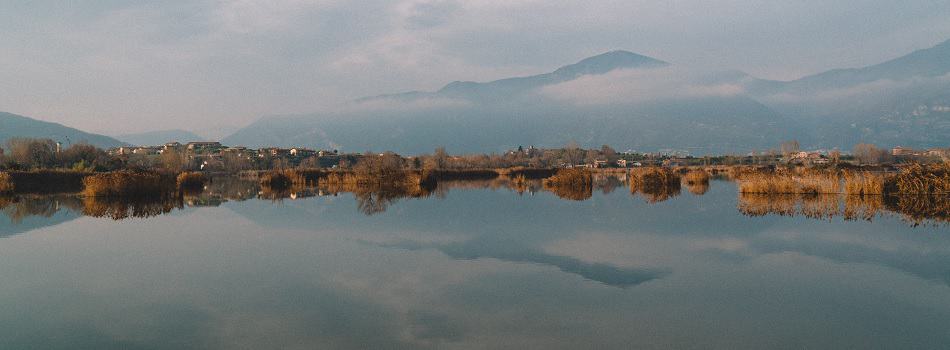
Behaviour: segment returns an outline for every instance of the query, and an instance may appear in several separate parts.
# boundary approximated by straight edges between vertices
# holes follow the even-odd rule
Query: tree
[[[170,148],[163,151],[160,156],[160,163],[163,168],[172,171],[179,171],[183,169],[185,161],[184,160],[184,155],[174,149]]]
[[[448,160],[448,155],[444,147],[438,147],[433,154],[432,159],[432,164],[434,169],[442,169],[446,168]]]
[[[585,155],[585,152],[579,148],[578,144],[574,141],[570,141],[565,147],[563,153],[565,162],[569,164],[573,167],[581,163]]]
[[[783,155],[787,156],[793,153],[797,153],[800,149],[799,141],[795,140],[791,140],[782,143],[780,147],[781,151]]]
[[[829,159],[830,157],[832,163],[835,164],[839,163],[841,154],[841,152],[836,148],[829,153]]]
[[[861,143],[854,146],[852,152],[855,158],[862,164],[872,164],[879,163],[883,158],[883,151],[879,150],[876,146],[872,144]]]
[[[53,140],[47,139],[19,138],[13,138],[8,141],[8,147],[10,151],[9,157],[22,166],[36,168],[51,167],[55,166],[56,154],[57,149],[56,144]]]

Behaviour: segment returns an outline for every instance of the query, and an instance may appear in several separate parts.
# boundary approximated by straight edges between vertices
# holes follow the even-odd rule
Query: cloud
[[[526,0],[370,0],[355,2],[336,0],[236,0],[81,2],[38,1],[0,3],[0,61],[7,69],[0,71],[0,105],[3,109],[95,131],[115,133],[174,128],[207,129],[222,125],[243,126],[261,115],[307,113],[359,97],[410,90],[433,90],[454,80],[484,81],[546,72],[580,59],[614,49],[625,49],[673,62],[678,66],[712,70],[736,68],[771,77],[791,78],[825,69],[876,63],[950,38],[950,9],[943,0],[889,2],[866,0],[781,2],[754,0],[656,2],[643,0],[556,1]],[[685,94],[735,93],[736,86],[689,85]],[[606,93],[628,92],[644,95],[648,90],[616,83]]]
[[[710,82],[703,73],[677,68],[668,67],[648,70],[638,69],[620,70],[601,75],[584,76],[567,82],[544,87],[539,91],[542,96],[579,105],[622,104],[632,104],[648,102],[663,99],[695,98],[719,96],[733,96],[743,94],[745,89],[737,82]]]

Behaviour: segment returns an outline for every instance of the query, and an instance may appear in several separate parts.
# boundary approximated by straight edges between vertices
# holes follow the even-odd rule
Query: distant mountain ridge
[[[493,152],[524,145],[556,147],[573,140],[591,148],[607,143],[619,148],[651,151],[663,148],[691,150],[695,153],[743,152],[773,148],[783,140],[798,139],[805,148],[847,148],[865,141],[883,146],[946,147],[950,144],[950,40],[882,63],[861,68],[836,69],[790,81],[761,80],[740,71],[719,72],[686,79],[665,72],[677,69],[664,61],[625,51],[612,51],[542,74],[483,82],[453,82],[434,92],[417,91],[361,98],[352,103],[357,107],[369,104],[372,108],[348,108],[305,115],[263,118],[223,139],[224,143],[254,146],[290,146],[329,147],[355,151],[373,149],[412,153],[430,152],[435,147],[446,146],[453,152]],[[619,98],[601,100],[602,94],[620,94]],[[568,101],[545,93],[558,90]],[[578,77],[597,76],[577,86]],[[636,74],[612,74],[622,69]]]
[[[187,130],[174,129],[176,130],[167,130],[153,131],[141,133],[119,135],[114,137],[118,139],[133,145],[143,146],[152,145],[161,145],[170,142],[177,141],[183,143],[194,141],[206,141],[206,138],[200,136]]]
[[[107,148],[123,146],[125,143],[116,139],[102,135],[89,133],[73,128],[56,123],[42,121],[15,114],[4,112],[0,112],[0,147],[5,147],[8,140],[12,138],[22,137],[29,138],[48,138],[66,145],[79,143],[83,142],[91,144],[101,148]]]

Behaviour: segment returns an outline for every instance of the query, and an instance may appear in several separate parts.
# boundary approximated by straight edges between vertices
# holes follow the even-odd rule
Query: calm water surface
[[[913,225],[894,215],[854,221],[773,215],[750,217],[740,212],[734,183],[715,181],[705,195],[684,193],[653,204],[623,187],[582,201],[565,200],[547,192],[521,194],[507,189],[454,189],[423,199],[401,199],[389,204],[357,201],[352,194],[279,200],[202,200],[158,216],[117,220],[83,215],[71,198],[47,199],[29,210],[8,204],[0,226],[0,348],[127,349],[283,349],[514,348],[518,349],[641,348],[902,348],[948,348],[950,342],[950,229],[947,225]]]

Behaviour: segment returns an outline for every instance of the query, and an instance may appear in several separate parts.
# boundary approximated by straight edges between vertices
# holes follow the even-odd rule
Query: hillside
[[[103,148],[117,147],[125,144],[123,142],[107,136],[84,132],[80,130],[55,123],[42,121],[18,115],[4,112],[0,112],[0,147],[4,147],[9,139],[18,137],[41,138],[48,138],[56,141],[61,142],[65,145],[85,142]]]

